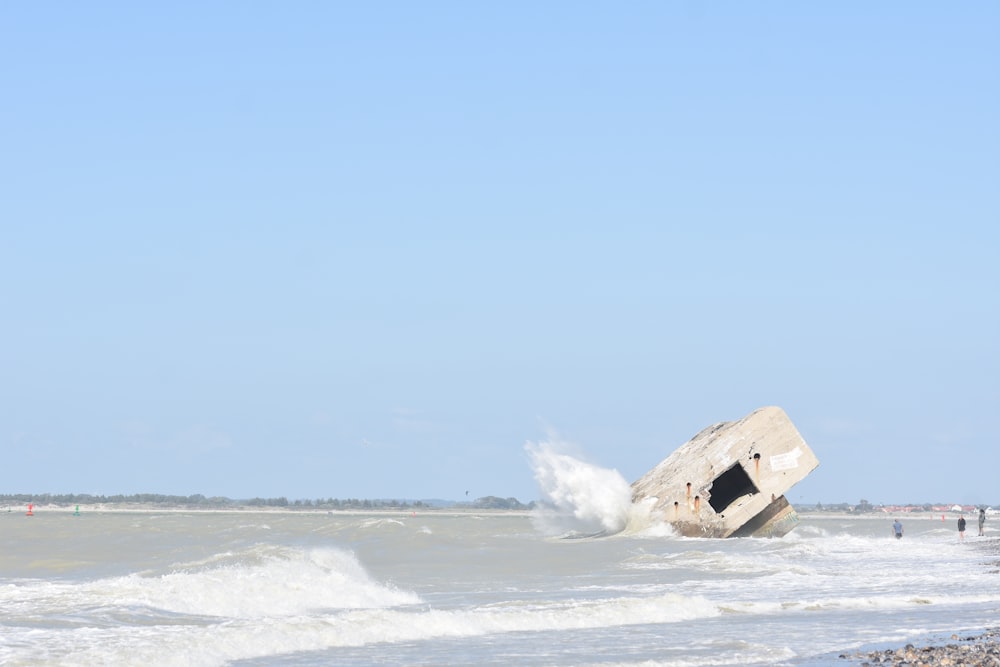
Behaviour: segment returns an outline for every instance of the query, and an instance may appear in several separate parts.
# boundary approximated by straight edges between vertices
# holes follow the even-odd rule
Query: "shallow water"
[[[804,514],[798,528],[784,539],[678,539],[661,527],[634,527],[611,537],[564,539],[542,535],[529,514],[424,512],[356,514],[278,513],[83,512],[49,508],[29,518],[15,513],[0,515],[0,663],[7,665],[369,665],[375,663],[419,665],[790,665],[816,662],[820,656],[872,643],[903,642],[936,633],[974,630],[994,624],[1000,613],[1000,581],[985,537],[958,542],[953,519],[905,518],[906,536],[898,541],[891,536],[892,517],[864,518]]]

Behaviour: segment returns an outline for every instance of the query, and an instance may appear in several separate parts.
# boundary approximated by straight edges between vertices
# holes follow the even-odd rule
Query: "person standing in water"
[[[897,539],[901,539],[903,535],[903,527],[900,521],[896,519],[892,526],[894,534]]]
[[[964,540],[964,534],[966,527],[966,521],[963,514],[958,518],[957,525],[959,533],[960,540]]]
[[[979,536],[984,536],[984,524],[986,519],[986,515],[985,508],[980,508],[978,520]]]

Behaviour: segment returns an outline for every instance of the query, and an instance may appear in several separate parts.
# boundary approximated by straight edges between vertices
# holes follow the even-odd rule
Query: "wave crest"
[[[631,487],[617,470],[604,468],[587,462],[569,453],[570,446],[565,443],[551,440],[539,443],[527,443],[525,447],[532,464],[535,479],[543,496],[540,505],[532,516],[537,529],[546,534],[575,536],[618,533],[625,529],[631,512]]]

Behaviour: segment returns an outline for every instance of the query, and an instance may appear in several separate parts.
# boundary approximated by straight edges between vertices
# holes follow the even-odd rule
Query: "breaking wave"
[[[587,462],[570,453],[571,446],[556,439],[539,443],[526,443],[525,448],[531,461],[535,478],[542,496],[541,502],[533,517],[537,529],[546,534],[570,536],[613,534],[625,529],[632,513],[631,486],[617,470],[604,468]]]

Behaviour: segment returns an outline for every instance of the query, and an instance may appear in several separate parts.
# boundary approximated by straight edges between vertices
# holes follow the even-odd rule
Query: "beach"
[[[873,665],[894,666],[909,665],[915,667],[1000,667],[1000,629],[992,628],[981,633],[968,635],[953,634],[946,639],[932,638],[925,642],[908,644],[900,648],[892,649],[874,649],[858,651],[839,656],[845,663],[865,667]]]
[[[1000,627],[992,627],[976,633],[953,633],[948,636],[934,635],[896,648],[878,647],[868,647],[852,652],[838,655],[842,664],[863,667],[874,665],[893,666],[910,665],[914,667],[1000,667]],[[985,573],[994,576],[1000,574],[1000,538],[984,537],[969,537],[969,546],[982,552]],[[996,587],[997,581],[991,586]]]

